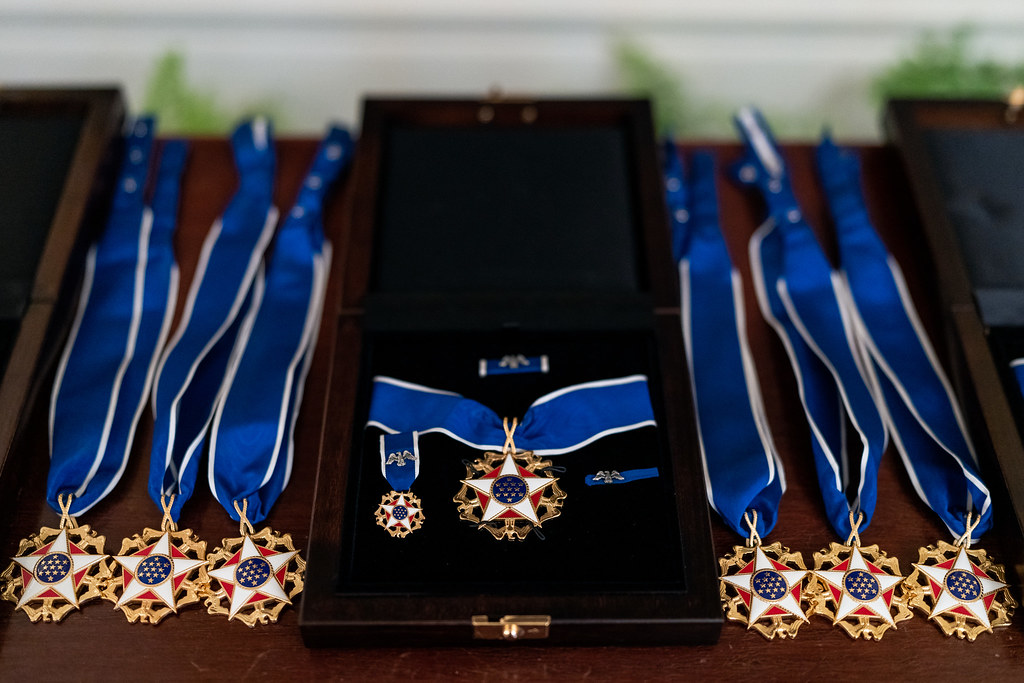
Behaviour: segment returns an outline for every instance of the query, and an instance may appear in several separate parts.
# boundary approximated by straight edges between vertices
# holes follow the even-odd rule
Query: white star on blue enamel
[[[774,616],[778,614],[766,614],[775,607],[804,621],[808,621],[793,593],[794,588],[798,586],[808,571],[801,569],[781,569],[768,558],[761,547],[757,546],[755,550],[755,559],[744,567],[736,574],[722,576],[721,580],[735,587],[748,607],[748,628],[759,619],[765,616]]]
[[[169,532],[165,532],[155,543],[131,555],[113,557],[122,566],[124,577],[124,591],[115,606],[120,606],[132,600],[153,599],[146,597],[139,597],[150,592],[154,597],[176,613],[175,587],[180,584],[179,577],[200,566],[206,564],[206,560],[192,559],[187,557],[171,544]]]
[[[858,546],[854,545],[849,559],[843,564],[847,564],[846,570],[815,570],[813,574],[840,590],[841,594],[837,602],[834,624],[861,608],[868,608],[874,615],[895,626],[884,595],[903,580],[903,576],[895,576],[882,572],[865,561]]]
[[[999,590],[1006,588],[1007,584],[988,578],[983,571],[970,561],[966,548],[961,546],[952,564],[946,562],[936,565],[914,564],[929,580],[935,601],[928,618],[934,618],[941,614],[962,608],[988,629],[992,627],[988,616],[988,606],[985,602],[985,598]]]
[[[209,571],[209,575],[219,581],[230,598],[229,620],[233,618],[244,605],[268,599],[274,599],[292,604],[282,585],[283,581],[280,575],[283,570],[298,551],[275,552],[262,552],[247,535],[241,549],[221,567]]]
[[[462,480],[462,482],[475,490],[483,508],[481,519],[485,523],[510,512],[535,524],[539,524],[535,505],[532,499],[534,495],[555,482],[556,478],[541,477],[518,467],[511,454],[507,454],[500,467],[485,474],[477,479]]]
[[[77,608],[79,604],[77,594],[80,579],[75,576],[109,556],[84,553],[82,549],[68,540],[66,529],[61,531],[53,542],[29,555],[11,558],[23,568],[24,591],[17,605],[21,607],[32,600],[59,596]]]

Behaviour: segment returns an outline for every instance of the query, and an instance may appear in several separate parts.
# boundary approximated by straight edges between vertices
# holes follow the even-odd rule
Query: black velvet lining
[[[373,291],[377,293],[492,293],[498,298],[529,292],[574,292],[627,293],[645,290],[636,239],[638,228],[631,179],[633,175],[625,131],[612,127],[441,128],[394,126],[386,137],[380,215],[374,251]]]
[[[1019,130],[967,130],[944,129],[926,131],[926,139],[942,192],[944,207],[956,232],[983,320],[988,325],[1024,325],[1024,174],[1024,133]]]

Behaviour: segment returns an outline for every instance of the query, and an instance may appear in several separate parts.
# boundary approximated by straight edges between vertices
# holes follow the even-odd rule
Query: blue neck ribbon
[[[201,453],[234,342],[252,297],[253,285],[278,217],[272,202],[275,160],[270,125],[265,120],[259,119],[237,127],[231,138],[239,181],[238,189],[220,218],[216,220],[205,239],[180,322],[161,359],[153,392],[154,429],[150,462],[149,495],[159,506],[165,497],[174,496],[169,515],[177,522],[183,505],[193,493]]]
[[[735,118],[746,152],[733,170],[740,183],[758,188],[767,204],[768,218],[750,239],[749,253],[755,288],[762,313],[782,341],[796,376],[800,398],[811,429],[813,454],[827,517],[838,534],[849,537],[859,516],[861,531],[869,526],[877,497],[877,469],[886,446],[887,432],[878,410],[872,385],[846,302],[849,296],[842,278],[832,268],[797,203],[791,187],[785,163],[767,126],[758,112],[745,108]],[[851,461],[846,440],[848,422],[857,433],[859,456]]]
[[[47,501],[55,511],[60,511],[59,497],[73,496],[68,512],[73,515],[83,514],[110,493],[121,478],[128,461],[137,424],[145,405],[158,355],[165,341],[177,294],[177,273],[172,240],[176,219],[180,181],[186,154],[186,144],[175,140],[164,144],[152,192],[152,207],[146,207],[145,196],[154,144],[154,119],[140,117],[127,135],[125,152],[111,210],[103,235],[87,254],[84,280],[76,317],[57,371],[51,398],[49,429],[52,459],[47,482]]]
[[[264,269],[256,275],[250,307],[243,321],[212,422],[208,470],[210,488],[217,500],[234,519],[240,519],[240,508],[252,524],[263,520],[288,483],[293,459],[293,430],[317,336],[331,260],[331,245],[325,240],[322,221],[323,203],[328,189],[352,157],[354,143],[346,129],[332,128],[321,144],[294,205],[280,229]]]
[[[642,374],[573,385],[545,395],[533,402],[520,421],[514,435],[516,449],[534,452],[538,455],[556,455],[574,451],[605,436],[655,425],[646,378]],[[502,451],[506,438],[502,418],[486,406],[455,393],[418,385],[379,375],[375,380],[367,426],[377,427],[387,433],[442,433],[478,450]]]
[[[719,224],[714,157],[707,152],[693,155],[692,172],[688,184],[681,156],[670,140],[664,146],[666,196],[671,219],[673,251],[678,264],[684,340],[698,423],[699,440],[705,467],[706,485],[711,505],[734,531],[741,535],[767,535],[774,527],[786,481],[769,431],[760,390],[747,339],[742,284],[738,271],[733,267]]]
[[[860,182],[860,159],[851,151],[841,149],[826,137],[817,149],[818,169],[835,225],[842,271],[850,293],[858,332],[878,378],[890,431],[918,495],[935,511],[956,538],[966,534],[968,513],[972,515],[973,534],[979,536],[992,525],[990,494],[981,477],[960,410],[950,384],[920,322],[899,266],[888,252],[869,219]]]

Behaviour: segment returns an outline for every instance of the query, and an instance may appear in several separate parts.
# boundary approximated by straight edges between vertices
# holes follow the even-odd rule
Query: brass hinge
[[[547,615],[507,615],[492,623],[486,615],[473,615],[472,620],[474,639],[505,640],[510,641],[528,639],[543,639],[548,637],[551,617]]]

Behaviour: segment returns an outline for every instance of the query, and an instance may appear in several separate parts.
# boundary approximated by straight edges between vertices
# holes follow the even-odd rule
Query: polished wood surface
[[[973,643],[947,637],[920,615],[886,634],[882,642],[854,642],[819,616],[803,626],[795,640],[770,642],[734,623],[725,624],[718,645],[697,647],[628,647],[547,648],[541,645],[501,644],[469,648],[417,648],[415,642],[388,642],[372,649],[307,649],[300,638],[295,609],[285,610],[278,624],[251,629],[192,607],[156,626],[131,624],[107,602],[92,602],[58,624],[33,624],[9,603],[0,604],[0,678],[13,681],[46,674],[61,680],[262,678],[295,680],[324,677],[361,680],[424,679],[466,680],[723,678],[731,675],[800,680],[837,675],[845,680],[896,676],[907,679],[1020,675],[1024,660],[1024,613],[1012,626],[981,636]],[[781,346],[760,318],[748,283],[747,306],[751,339],[774,437],[787,470],[788,486],[777,527],[769,537],[803,553],[805,560],[836,538],[825,522],[811,459],[807,424],[800,414],[795,385]],[[927,327],[936,337],[940,328],[928,262],[896,154],[891,149],[872,147],[863,149],[871,214],[905,271]],[[39,397],[0,482],[0,548],[11,555],[21,538],[58,519],[44,503],[47,460],[46,396]],[[306,545],[320,437],[332,417],[323,413],[336,326],[324,323],[297,430],[296,457],[292,479],[267,522],[276,529],[291,532],[299,548]],[[908,572],[919,546],[947,538],[945,529],[916,496],[895,452],[889,452],[881,466],[877,515],[862,541],[880,544]],[[229,145],[220,139],[194,142],[184,189],[178,245],[184,286],[192,275],[202,237],[235,188]],[[160,522],[160,513],[146,495],[147,453],[152,427],[146,418],[137,436],[134,456],[117,490],[80,520],[107,536],[107,551],[119,549],[120,539]],[[734,260],[747,278],[746,241],[762,219],[759,199],[729,182],[721,172],[719,185],[723,224]],[[813,175],[810,148],[786,147],[798,198],[831,254],[835,245],[827,234],[826,212]],[[180,520],[213,546],[239,530],[201,485]],[[289,205],[316,147],[313,141],[293,140],[279,143],[277,204]],[[347,198],[337,192],[328,214],[329,231],[342,249]],[[711,523],[717,552],[724,555],[739,539],[716,519]],[[983,545],[998,557],[1005,539],[998,524]],[[738,154],[738,147],[718,147],[721,168]],[[327,316],[336,309],[338,291],[332,291]]]

